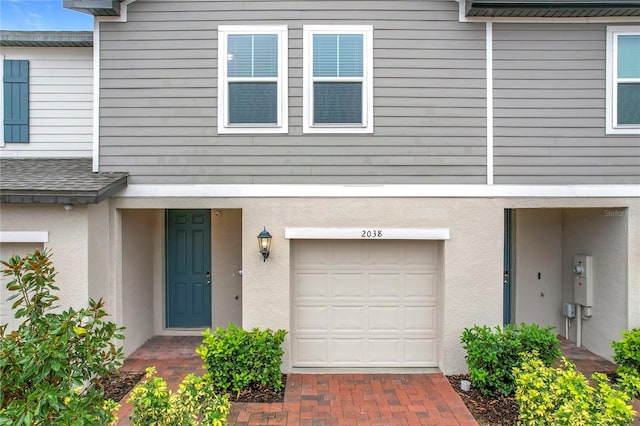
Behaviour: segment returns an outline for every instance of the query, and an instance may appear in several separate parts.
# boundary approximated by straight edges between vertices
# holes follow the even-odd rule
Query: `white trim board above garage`
[[[0,231],[0,243],[47,243],[49,240],[49,235],[48,231]]]
[[[374,227],[368,226],[366,227],[336,228],[315,228],[289,227],[285,228],[285,239],[341,239],[404,240],[450,240],[450,232],[448,228],[396,228]]]

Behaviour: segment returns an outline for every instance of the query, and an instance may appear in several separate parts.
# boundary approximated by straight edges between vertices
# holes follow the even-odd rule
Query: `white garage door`
[[[438,291],[438,242],[428,241],[365,240],[298,240],[292,243],[292,364],[299,367],[437,367]]]

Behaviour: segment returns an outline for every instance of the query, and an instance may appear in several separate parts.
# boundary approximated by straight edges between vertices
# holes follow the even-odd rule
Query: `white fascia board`
[[[315,228],[289,227],[285,228],[285,239],[340,239],[359,240],[363,239],[380,240],[388,239],[399,240],[450,240],[450,230],[447,228],[390,228],[365,226],[356,228]]]
[[[335,198],[424,198],[472,198],[505,197],[534,198],[538,197],[577,198],[593,198],[640,197],[640,185],[435,185],[334,185],[240,184],[219,185],[211,184],[169,184],[165,185],[147,184],[130,184],[121,192],[113,197],[118,198],[244,198],[318,198],[322,197]]]
[[[48,243],[48,231],[0,231],[0,243]]]

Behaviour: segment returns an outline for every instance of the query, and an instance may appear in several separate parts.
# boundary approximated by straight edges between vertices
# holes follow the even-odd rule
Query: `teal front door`
[[[167,238],[166,263],[167,267],[166,284],[166,327],[171,328],[192,328],[211,327],[211,223],[209,210],[167,210],[166,218],[167,224]]]

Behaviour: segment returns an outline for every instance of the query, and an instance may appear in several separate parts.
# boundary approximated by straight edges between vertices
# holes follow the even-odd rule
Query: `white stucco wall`
[[[463,353],[460,348],[459,339],[464,328],[479,324],[497,325],[502,321],[502,210],[480,200],[356,199],[323,200],[319,199],[284,199],[280,200],[254,200],[249,208],[243,209],[244,248],[244,274],[243,322],[244,328],[265,327],[289,329],[290,313],[290,241],[284,238],[284,228],[289,227],[351,227],[374,228],[449,228],[451,238],[443,243],[443,292],[440,301],[440,368],[447,373],[466,370]],[[258,252],[256,236],[264,225],[273,236],[271,256],[265,263]],[[289,369],[288,340],[284,368]]]
[[[107,312],[112,315],[110,308],[114,306],[114,301],[115,291],[109,286],[110,266],[109,258],[111,236],[110,238],[109,227],[110,204],[108,199],[98,204],[90,204],[86,205],[88,216],[88,296],[96,300],[102,298],[106,304]],[[108,320],[114,321],[113,316]]]
[[[614,313],[621,318],[640,318],[640,291],[639,254],[640,236],[638,231],[640,199],[572,198],[568,199],[526,198],[486,199],[434,198],[193,198],[179,197],[126,198],[117,196],[113,201],[113,209],[158,209],[148,213],[156,216],[154,238],[154,333],[159,334],[192,334],[188,331],[162,330],[164,275],[164,223],[157,220],[166,208],[210,208],[213,214],[216,209],[242,209],[242,320],[244,328],[263,327],[290,329],[290,240],[283,238],[286,227],[449,228],[451,238],[443,242],[443,273],[442,282],[440,367],[446,373],[465,371],[464,353],[459,342],[462,330],[475,324],[497,325],[502,323],[503,212],[505,208],[522,209],[573,209],[627,207],[629,223],[625,239],[628,243],[629,263],[622,267],[628,272],[628,292],[616,297],[632,308]],[[256,236],[264,227],[273,235],[271,255],[265,263],[258,251]],[[560,266],[541,265],[542,278],[555,276],[558,268],[565,272],[564,254]],[[557,212],[550,213],[546,219],[533,218],[534,224],[541,221],[558,229]],[[551,232],[538,242],[543,247],[550,240],[557,242],[557,236]],[[284,369],[289,370],[289,351],[287,339]],[[547,257],[556,259],[556,250]],[[115,252],[123,244],[116,241]],[[563,230],[569,226],[562,220]],[[557,292],[555,286],[546,291]]]
[[[211,212],[212,229],[212,329],[218,326],[225,327],[231,322],[242,327],[242,277],[239,272],[242,268],[242,211],[238,209],[218,209]]]
[[[154,281],[154,250],[156,223],[160,212],[144,210],[123,210],[122,215],[122,237],[123,241],[122,252],[122,298],[123,310],[122,325],[126,327],[125,332],[124,353],[129,354],[141,345],[154,334],[153,323],[154,313],[153,293]]]
[[[573,289],[574,274],[572,272],[573,258],[574,254],[584,254],[593,256],[593,267],[594,305],[592,309],[593,316],[582,321],[582,345],[594,353],[611,359],[613,354],[610,343],[621,338],[620,331],[628,329],[627,301],[629,286],[638,287],[638,281],[630,281],[628,277],[628,237],[629,228],[627,208],[600,208],[598,209],[568,209],[563,211],[563,279],[567,288]],[[570,336],[575,342],[575,326]]]
[[[72,210],[66,211],[62,205],[37,205],[4,204],[0,206],[0,231],[48,231],[48,241],[41,245],[46,249],[52,250],[51,260],[57,272],[56,284],[60,289],[58,296],[60,297],[59,306],[63,309],[70,307],[79,308],[86,307],[88,300],[88,267],[87,208],[83,205],[75,205]],[[26,253],[17,253],[23,255]]]

